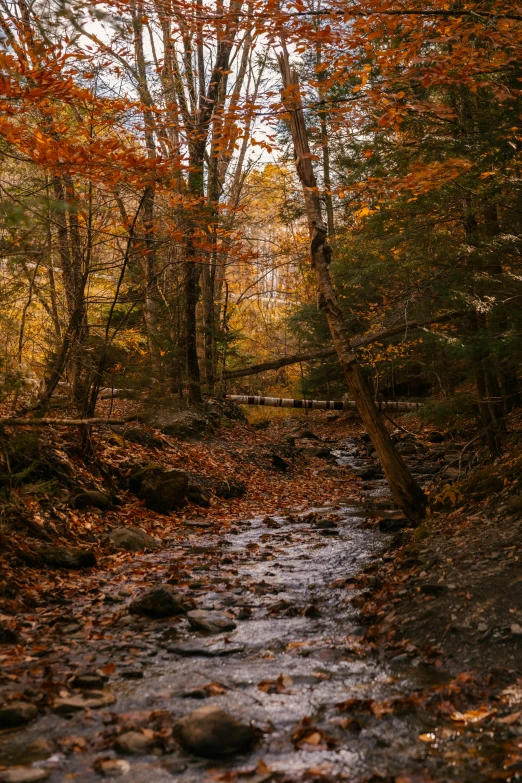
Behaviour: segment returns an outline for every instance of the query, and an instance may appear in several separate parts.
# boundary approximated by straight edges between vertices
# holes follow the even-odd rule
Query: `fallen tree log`
[[[77,426],[122,425],[126,424],[125,420],[101,418],[79,419],[58,419],[49,417],[43,418],[33,418],[35,419],[16,417],[10,418],[0,418],[0,425],[17,426]]]
[[[297,399],[239,395],[226,395],[226,399],[239,404],[294,408],[329,410],[345,410],[353,408],[357,408],[356,402],[351,400],[343,401],[324,401]],[[411,402],[383,401],[375,401],[375,406],[380,410],[393,410],[403,412],[407,412],[417,410],[422,407],[422,403]]]
[[[336,355],[336,348],[329,348],[325,349],[319,349],[313,352],[296,354],[275,360],[257,364],[238,370],[224,372],[224,379],[229,380],[272,370],[276,370],[286,366],[316,359],[328,358]],[[459,315],[456,311],[433,317],[402,322],[370,334],[353,338],[350,343],[354,349],[369,345],[380,340],[437,323],[444,323]]]

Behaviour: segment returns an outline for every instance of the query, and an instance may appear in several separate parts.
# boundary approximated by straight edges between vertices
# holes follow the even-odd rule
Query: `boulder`
[[[182,595],[175,590],[172,586],[168,585],[159,585],[152,588],[131,602],[128,610],[132,613],[142,615],[154,618],[165,618],[182,614],[186,614],[189,608]]]
[[[210,633],[219,633],[225,631],[234,630],[237,624],[226,614],[218,611],[208,610],[194,610],[187,613],[187,619],[193,628]]]
[[[131,527],[127,528],[126,527],[115,528],[109,532],[108,537],[115,548],[131,552],[137,552],[146,549],[160,549],[162,545],[160,541],[144,532],[141,528]]]
[[[38,717],[38,709],[31,703],[20,701],[13,701],[0,707],[0,729],[16,728],[26,725]]]
[[[87,491],[81,492],[74,496],[72,500],[72,506],[77,509],[83,509],[87,507],[93,507],[102,510],[107,510],[111,508],[112,504],[108,496],[97,490],[89,490]]]
[[[154,745],[154,741],[153,739],[138,731],[128,731],[118,737],[115,744],[117,750],[124,754],[135,755],[144,755],[150,752]]]
[[[15,766],[8,769],[0,773],[0,781],[3,783],[37,783],[46,780],[50,777],[50,770],[39,767]]]
[[[175,469],[167,470],[161,466],[152,464],[152,465],[138,467],[131,471],[129,482],[130,489],[143,499],[147,508],[163,514],[179,508],[185,503],[189,482],[188,474],[184,471]]]
[[[12,629],[8,626],[1,622],[0,623],[0,644],[16,644],[19,639],[18,634]]]
[[[166,407],[160,407],[154,409],[147,417],[148,423],[159,429],[164,433],[182,440],[199,440],[213,434],[214,429],[210,419],[198,410],[189,409],[181,411],[176,411]]]
[[[184,749],[204,758],[217,758],[231,756],[247,752],[252,748],[255,738],[254,732],[251,726],[242,723],[225,711],[213,706],[204,706],[185,716],[175,724],[174,731],[178,740]]]

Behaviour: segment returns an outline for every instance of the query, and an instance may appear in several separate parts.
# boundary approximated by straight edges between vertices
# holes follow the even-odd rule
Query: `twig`
[[[42,426],[46,425],[67,426],[79,426],[84,425],[88,426],[109,425],[124,425],[126,421],[117,419],[98,418],[78,419],[37,418],[33,419],[21,418],[16,417],[14,418],[0,418],[0,425],[17,426]]]

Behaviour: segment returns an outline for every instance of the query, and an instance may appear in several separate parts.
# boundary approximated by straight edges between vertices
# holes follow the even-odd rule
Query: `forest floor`
[[[400,446],[412,469],[430,492],[434,511],[419,529],[408,529],[395,506],[356,419],[321,413],[280,417],[252,426],[223,412],[218,424],[207,436],[188,443],[139,423],[127,430],[105,428],[95,431],[89,459],[83,457],[76,431],[50,429],[33,436],[28,428],[3,435],[6,454],[17,438],[36,465],[35,449],[47,467],[7,493],[0,530],[0,779],[9,783],[92,781],[119,776],[130,783],[237,781],[248,783],[334,781],[402,783],[514,781],[522,779],[522,593],[520,541],[522,514],[520,441],[514,435],[502,460],[462,473],[465,439],[438,433],[396,431]],[[119,482],[134,462],[187,470],[208,491],[204,498],[166,515],[151,510]],[[90,558],[74,571],[42,563],[39,553],[57,547],[88,552]],[[107,533],[119,528],[140,528],[152,537],[140,552],[117,549]],[[81,490],[102,490],[112,501],[107,509],[71,507],[71,499]],[[113,416],[133,414],[132,404],[115,402]]]

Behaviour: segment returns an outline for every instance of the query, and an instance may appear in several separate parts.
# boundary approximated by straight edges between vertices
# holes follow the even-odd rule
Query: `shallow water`
[[[272,770],[284,772],[287,780],[299,780],[305,771],[319,767],[339,781],[379,770],[393,775],[422,763],[426,750],[416,739],[422,727],[391,715],[382,719],[368,718],[359,734],[342,727],[337,704],[353,697],[380,700],[418,688],[422,675],[411,665],[399,674],[376,661],[358,642],[363,632],[350,600],[357,592],[344,584],[369,562],[380,557],[387,537],[361,526],[367,508],[355,502],[340,508],[307,509],[290,516],[256,517],[226,535],[189,531],[173,540],[169,549],[139,557],[112,572],[83,579],[87,591],[91,582],[113,580],[103,587],[146,586],[148,573],[153,567],[156,582],[175,576],[184,553],[193,576],[191,594],[200,608],[249,613],[248,619],[238,619],[235,631],[210,636],[195,632],[185,620],[130,620],[122,604],[99,603],[92,607],[93,628],[71,633],[44,658],[52,679],[61,668],[91,670],[114,663],[117,668],[107,684],[118,700],[107,710],[82,713],[67,719],[48,713],[26,729],[0,734],[0,764],[34,764],[51,770],[51,781],[79,780],[87,782],[101,779],[92,766],[95,758],[117,756],[103,736],[115,715],[137,711],[165,710],[179,717],[202,705],[215,704],[259,728],[263,735],[253,754],[227,762],[204,762],[181,752],[165,756],[129,757],[130,768],[122,780],[138,783],[174,780],[186,783],[205,780],[210,770],[252,770],[260,758]],[[41,736],[58,740],[68,736],[96,738],[96,747],[75,753],[56,753],[46,760],[28,753],[27,745]],[[330,750],[323,743],[296,748],[290,737],[303,718],[331,737]],[[186,694],[211,682],[221,684],[226,692],[202,700]],[[222,550],[232,563],[218,563],[202,554],[192,557],[193,545]],[[362,464],[350,444],[334,453],[339,464],[355,466]],[[89,606],[90,596],[83,591],[76,603],[64,611],[73,615]],[[276,681],[283,674],[281,692],[268,693],[257,686],[264,680]],[[313,526],[318,518],[334,520],[337,536]],[[388,493],[382,481],[368,493],[369,502]],[[35,633],[41,619],[35,616]]]

